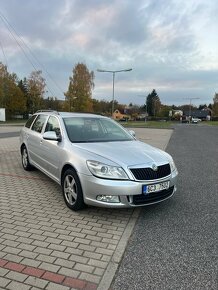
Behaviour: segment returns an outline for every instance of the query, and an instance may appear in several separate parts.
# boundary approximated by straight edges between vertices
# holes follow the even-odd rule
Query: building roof
[[[206,110],[193,110],[195,111],[191,111],[191,116],[193,117],[200,118],[206,118],[208,116],[209,112]],[[187,116],[189,116],[190,115],[190,111],[184,111],[184,115]]]

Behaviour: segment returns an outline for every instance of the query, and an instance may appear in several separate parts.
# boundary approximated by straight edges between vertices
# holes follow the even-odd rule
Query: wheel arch
[[[26,144],[23,142],[20,146],[20,153],[22,153],[23,148],[26,147],[27,148]]]
[[[62,191],[64,195],[64,200],[68,207],[76,211],[82,209],[86,206],[84,202],[84,198],[82,184],[79,177],[78,173],[74,166],[70,164],[65,164],[62,169],[61,174],[61,181]],[[78,195],[75,205],[76,206],[70,206],[65,196],[64,189],[64,179],[65,173],[68,169],[69,170],[73,171],[74,176],[73,177],[76,182],[76,186],[78,191],[77,195]]]
[[[62,184],[64,173],[67,171],[65,170],[72,169],[77,175],[78,177],[77,171],[73,165],[71,164],[65,164],[62,169],[61,174],[61,184]]]

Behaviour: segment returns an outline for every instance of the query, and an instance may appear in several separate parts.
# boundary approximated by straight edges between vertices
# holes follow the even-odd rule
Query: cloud
[[[127,0],[43,0],[2,0],[0,11],[6,18],[40,61],[43,67],[24,49],[37,68],[42,70],[47,81],[57,96],[63,98],[63,91],[67,90],[70,75],[75,64],[84,61],[90,70],[95,72],[95,89],[92,96],[99,98],[111,98],[112,75],[96,72],[97,68],[112,70],[134,68],[131,72],[117,74],[115,88],[118,101],[141,100],[136,96],[141,92],[148,92],[154,88],[158,90],[166,102],[174,100],[180,101],[183,96],[201,95],[202,101],[213,97],[211,93],[217,89],[218,51],[217,17],[218,1],[192,0],[188,1],[176,0],[139,0],[135,1]],[[7,56],[10,69],[17,73],[19,77],[28,76],[33,69],[31,64],[15,41],[5,25],[0,18],[0,25],[1,43]],[[61,92],[48,76],[45,70],[49,72],[62,89]]]

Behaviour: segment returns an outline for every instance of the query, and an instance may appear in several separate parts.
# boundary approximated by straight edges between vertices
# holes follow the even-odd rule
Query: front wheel
[[[76,211],[84,208],[85,206],[83,198],[83,194],[81,185],[78,176],[74,170],[73,169],[69,169],[65,171],[65,172],[62,179],[62,190],[65,202],[67,206],[71,209]]]
[[[21,155],[22,165],[25,170],[28,171],[32,170],[33,167],[32,166],[29,161],[29,158],[26,146],[23,146],[21,151]]]

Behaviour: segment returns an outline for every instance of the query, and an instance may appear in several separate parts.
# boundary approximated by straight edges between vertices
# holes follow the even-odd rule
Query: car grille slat
[[[166,190],[163,190],[161,191],[148,194],[144,194],[136,195],[133,196],[133,201],[131,202],[135,205],[145,205],[151,203],[157,202],[162,200],[168,197],[169,197],[173,194],[174,186]]]
[[[168,176],[171,172],[169,163],[164,165],[158,166],[158,167],[157,171],[155,171],[151,168],[133,168],[129,170],[134,174],[135,179],[140,180],[153,180],[162,178]]]

